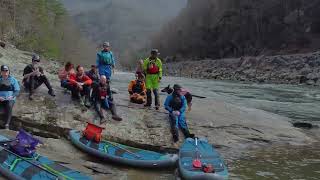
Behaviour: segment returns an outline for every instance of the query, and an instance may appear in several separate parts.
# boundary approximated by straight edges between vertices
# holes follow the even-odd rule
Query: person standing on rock
[[[104,42],[103,45],[103,49],[99,52],[97,54],[96,64],[99,71],[99,75],[102,76],[102,75],[106,76],[108,80],[110,80],[112,75],[113,70],[115,67],[115,60],[113,54],[110,50],[110,43],[108,42]]]
[[[90,89],[91,91],[92,80],[86,75],[85,74],[84,69],[83,67],[79,65],[76,69],[76,74],[71,74],[70,79],[69,77],[69,82],[71,86],[72,98],[75,99],[80,99],[80,104],[85,106],[90,107]],[[83,95],[85,99],[83,101]]]
[[[100,75],[100,79],[99,83],[94,83],[93,87],[93,91],[92,95],[93,99],[94,107],[99,116],[101,120],[101,122],[103,122],[105,117],[104,116],[103,109],[110,109],[112,114],[112,119],[116,120],[117,121],[122,121],[122,118],[118,116],[116,109],[116,104],[115,106],[111,90],[110,89],[110,85],[108,80],[106,76],[102,75],[101,77]]]
[[[0,86],[0,105],[3,110],[4,110],[5,114],[5,129],[9,129],[9,127],[12,115],[12,111],[15,101],[17,95],[18,97],[18,95],[20,91],[20,87],[18,82],[15,78],[10,75],[10,72],[8,66],[4,65],[1,66]]]
[[[23,83],[25,88],[29,90],[29,100],[33,100],[33,97],[34,91],[44,83],[48,89],[48,94],[52,96],[55,96],[55,94],[51,85],[48,79],[44,73],[44,72],[43,68],[39,66],[40,62],[40,56],[35,54],[32,57],[32,64],[27,65],[24,70],[23,73]]]
[[[166,110],[169,111],[169,115],[171,130],[174,142],[175,144],[179,139],[179,133],[178,131],[180,127],[183,133],[186,138],[190,137],[194,137],[194,134],[190,134],[187,124],[185,120],[185,112],[187,105],[187,101],[185,97],[186,96],[181,95],[180,92],[182,87],[180,85],[176,84],[173,87],[174,90],[172,94],[167,97],[164,104]]]
[[[146,75],[146,80],[145,80],[147,92],[147,101],[145,105],[145,107],[151,107],[152,101],[152,97],[151,92],[152,90],[154,95],[155,101],[155,106],[156,110],[159,110],[160,104],[159,100],[159,96],[158,91],[160,82],[162,78],[162,63],[160,59],[158,57],[159,53],[157,49],[153,49],[152,51],[151,49],[151,56],[148,58],[144,60],[143,68]]]

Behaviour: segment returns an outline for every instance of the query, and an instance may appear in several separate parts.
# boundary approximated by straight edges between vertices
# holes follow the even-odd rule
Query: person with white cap
[[[115,67],[115,60],[112,52],[110,49],[110,43],[108,42],[104,42],[103,45],[103,49],[97,53],[97,56],[96,63],[99,73],[100,76],[104,75],[105,76],[110,80],[112,75],[113,70]]]
[[[18,82],[14,77],[10,75],[10,72],[8,66],[4,65],[1,66],[0,85],[0,105],[3,109],[5,113],[5,128],[8,129],[9,129],[9,127],[12,115],[12,111],[16,98],[18,95],[20,91],[20,87]]]

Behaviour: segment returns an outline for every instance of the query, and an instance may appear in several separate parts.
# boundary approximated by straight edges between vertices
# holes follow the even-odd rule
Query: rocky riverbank
[[[317,52],[302,54],[282,55],[272,56],[248,57],[212,60],[188,61],[183,60],[183,61],[173,62],[169,57],[164,67],[164,71],[167,75],[174,76],[179,76],[195,78],[199,78],[223,80],[249,81],[263,83],[272,83],[295,84],[320,85],[320,51]]]
[[[290,119],[260,110],[237,106],[224,102],[209,98],[205,99],[193,99],[193,109],[190,113],[186,113],[190,130],[197,135],[207,137],[211,143],[213,143],[227,160],[237,157],[249,147],[258,147],[261,145],[268,145],[276,143],[288,143],[298,145],[311,143],[315,140],[291,125]],[[48,139],[49,143],[56,143],[59,147],[62,142],[55,139],[65,137],[70,129],[83,129],[87,121],[93,121],[98,119],[94,110],[81,107],[78,103],[71,101],[70,94],[65,92],[60,88],[60,84],[57,75],[57,71],[62,65],[57,62],[42,60],[42,64],[56,91],[56,98],[50,97],[44,86],[38,89],[34,101],[29,101],[27,94],[22,88],[21,94],[18,98],[14,109],[13,128],[17,129],[21,127],[39,136],[53,139]],[[123,117],[123,122],[118,122],[114,121],[109,117],[104,131],[103,138],[138,147],[160,151],[177,151],[172,144],[172,140],[170,129],[166,112],[162,109],[159,111],[144,109],[140,106],[129,103],[126,87],[119,86],[118,82],[122,80],[116,73],[112,87],[119,89],[119,93],[114,96],[118,109],[119,114]],[[6,49],[0,47],[0,64],[7,64],[11,69],[11,74],[21,81],[23,68],[31,61],[30,53],[9,47]],[[71,146],[64,140],[60,147],[71,148]],[[64,153],[65,149],[57,148],[55,154]],[[165,78],[163,83],[173,83]],[[78,159],[87,158],[79,155]],[[165,97],[161,95],[162,102]],[[79,151],[71,152],[75,154]],[[68,147],[63,145],[67,143]],[[43,152],[48,151],[45,148]]]

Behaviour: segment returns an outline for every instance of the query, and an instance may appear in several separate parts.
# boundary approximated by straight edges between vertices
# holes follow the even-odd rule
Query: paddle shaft
[[[61,180],[64,178],[59,178],[61,177],[49,171],[41,166],[36,164],[31,161],[30,161],[23,157],[3,147],[2,146],[3,150],[5,150],[7,152],[12,154],[25,161],[43,170],[56,177],[57,177],[58,180],[62,179]]]
[[[2,144],[6,144],[14,141],[18,139],[12,139],[10,140],[0,141],[1,146]]]
[[[114,143],[107,141],[106,142],[120,149],[125,151],[130,154],[134,155],[135,157],[140,159],[142,157],[126,149],[119,146]]]

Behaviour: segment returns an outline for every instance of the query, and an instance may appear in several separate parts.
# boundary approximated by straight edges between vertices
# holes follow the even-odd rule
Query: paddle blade
[[[201,168],[202,166],[201,161],[198,159],[194,159],[196,160],[193,160],[192,164],[194,168]]]

